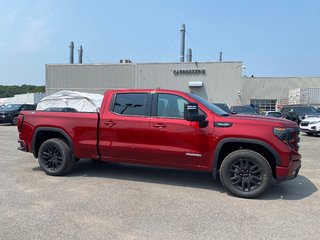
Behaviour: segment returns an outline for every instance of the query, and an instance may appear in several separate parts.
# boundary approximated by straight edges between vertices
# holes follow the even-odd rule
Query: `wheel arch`
[[[214,178],[217,179],[219,170],[222,162],[227,155],[232,152],[239,149],[247,149],[255,151],[262,155],[269,163],[271,167],[272,171],[273,177],[276,178],[276,165],[280,165],[281,161],[279,156],[277,152],[268,144],[260,140],[253,139],[231,138],[222,139],[218,144],[215,152],[213,161],[212,166],[212,173]]]
[[[38,152],[40,147],[43,142],[49,139],[54,138],[59,138],[65,140],[66,142],[70,147],[72,155],[72,157],[74,157],[73,150],[73,145],[72,141],[70,137],[66,132],[61,129],[57,128],[45,127],[40,127],[36,129],[32,139],[32,152],[35,158],[38,158]]]

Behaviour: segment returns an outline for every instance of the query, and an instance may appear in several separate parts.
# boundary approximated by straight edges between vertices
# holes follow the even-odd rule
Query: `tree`
[[[10,86],[6,86],[0,85],[0,98],[13,97],[17,94],[34,93],[44,93],[45,91],[45,86],[42,86],[28,85],[25,84],[20,86],[16,85]]]

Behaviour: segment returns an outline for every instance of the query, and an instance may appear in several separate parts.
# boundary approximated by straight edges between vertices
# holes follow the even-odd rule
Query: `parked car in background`
[[[212,103],[227,113],[231,114],[232,112],[231,113],[230,109],[227,104],[223,103]]]
[[[260,115],[271,117],[281,118],[282,117],[282,113],[279,111],[265,111]]]
[[[258,115],[258,114],[254,108],[250,106],[232,106],[231,108],[230,106],[230,111],[236,114],[240,114],[253,115]]]
[[[299,125],[301,121],[307,117],[305,116],[313,116],[315,117],[319,116],[320,118],[320,113],[313,107],[312,106],[300,105],[291,105],[293,106],[287,105],[289,106],[284,106],[281,110],[283,117],[287,119],[295,122]]]
[[[17,118],[20,112],[20,111],[25,110],[23,111],[34,110],[36,109],[36,106],[31,104],[8,104],[0,109],[0,123],[11,123],[12,125],[16,125],[17,121]]]
[[[299,127],[300,127],[300,131],[306,133],[308,135],[315,135],[320,134],[320,117],[308,117],[304,119],[303,119],[300,124]]]

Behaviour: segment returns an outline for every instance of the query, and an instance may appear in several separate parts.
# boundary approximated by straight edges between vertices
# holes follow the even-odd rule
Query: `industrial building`
[[[156,63],[136,64],[132,63],[116,64],[89,64],[46,65],[46,91],[48,95],[61,90],[72,90],[96,93],[103,93],[106,89],[117,88],[157,88],[172,89],[195,93],[207,99],[212,102],[225,102],[230,105],[239,104],[241,87],[242,62],[219,62],[203,63],[191,62],[189,63]]]
[[[71,90],[88,92],[93,93],[103,93],[106,89],[123,88],[159,88],[172,89],[195,93],[207,99],[211,102],[224,102],[230,106],[237,105],[254,104],[265,110],[274,110],[279,104],[288,104],[288,96],[290,90],[300,88],[320,88],[320,77],[293,77],[284,78],[274,77],[270,78],[252,77],[243,77],[242,71],[244,67],[241,61],[227,62],[222,60],[222,55],[221,51],[219,62],[200,62],[192,61],[192,53],[191,49],[187,49],[187,62],[184,61],[185,53],[185,26],[183,24],[180,30],[181,34],[180,53],[180,62],[172,63],[133,63],[129,60],[122,60],[117,64],[82,64],[82,46],[80,46],[78,64],[74,64],[74,58],[73,54],[74,48],[73,41],[70,45],[70,64],[46,64],[46,93],[49,94],[62,90]],[[313,100],[320,102],[320,95]]]
[[[0,98],[0,105],[13,104],[37,104],[42,98],[46,96],[46,94],[42,93],[28,93],[24,94],[18,94],[13,97],[4,98]]]

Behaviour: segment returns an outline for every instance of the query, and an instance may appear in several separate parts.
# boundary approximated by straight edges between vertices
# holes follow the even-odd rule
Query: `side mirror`
[[[194,121],[201,122],[205,121],[205,115],[201,114],[199,114],[198,104],[196,103],[189,103],[184,105],[184,119],[188,121]]]

